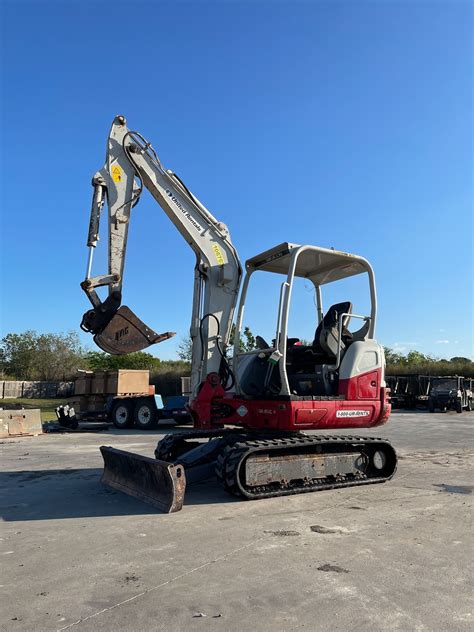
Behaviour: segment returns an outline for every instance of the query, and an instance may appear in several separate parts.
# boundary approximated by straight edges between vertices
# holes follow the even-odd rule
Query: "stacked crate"
[[[88,412],[105,410],[108,397],[145,396],[154,393],[154,387],[149,386],[149,370],[139,370],[119,369],[115,370],[88,372],[81,374],[75,383],[74,399],[72,404],[76,412],[82,415]]]

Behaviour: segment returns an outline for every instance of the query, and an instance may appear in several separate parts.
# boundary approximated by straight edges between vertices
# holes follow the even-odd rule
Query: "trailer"
[[[421,403],[425,405],[428,398],[430,380],[429,376],[414,374],[407,374],[403,375],[393,375],[389,376],[388,381],[391,391],[391,399],[393,408],[416,408]]]
[[[405,374],[403,375],[395,375],[387,376],[387,383],[391,391],[391,400],[393,408],[402,408],[413,409],[420,406],[426,407],[428,403],[431,380],[430,376],[415,374]]]
[[[59,406],[56,410],[57,418],[62,425],[73,428],[81,421],[110,421],[119,429],[125,429],[133,427],[143,430],[155,429],[161,419],[173,419],[177,424],[190,423],[190,416],[186,409],[187,397],[179,396],[168,398],[165,404],[161,395],[155,393],[155,387],[149,384],[149,370],[142,370],[119,369],[106,371],[82,371],[75,383],[74,398],[66,406]]]
[[[437,408],[443,412],[450,409],[455,410],[460,413],[464,410],[470,411],[473,407],[473,399],[474,379],[460,376],[433,376],[417,374],[405,374],[403,375],[390,375],[386,377],[386,382],[391,391],[391,402],[393,408],[413,409],[421,406],[433,413]]]

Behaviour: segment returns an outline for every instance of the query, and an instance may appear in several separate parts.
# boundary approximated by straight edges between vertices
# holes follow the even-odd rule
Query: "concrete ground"
[[[449,631],[474,629],[474,605],[472,599],[472,521],[473,475],[470,460],[474,452],[474,413],[433,414],[394,412],[387,427],[366,433],[390,438],[401,456],[396,476],[386,484],[248,502],[230,498],[213,481],[188,487],[183,511],[165,516],[143,503],[100,486],[101,459],[97,446],[105,443],[152,456],[156,441],[166,430],[149,433],[111,431],[100,434],[54,434],[1,441],[1,576],[2,630],[154,631],[161,630],[278,631],[282,630]]]

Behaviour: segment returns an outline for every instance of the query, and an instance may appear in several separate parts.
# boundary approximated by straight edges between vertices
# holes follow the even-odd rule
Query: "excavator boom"
[[[123,354],[141,350],[174,336],[173,332],[157,333],[141,321],[130,308],[122,305],[122,289],[128,234],[133,209],[138,203],[144,187],[148,190],[196,254],[193,305],[190,333],[193,344],[191,387],[196,394],[200,383],[209,372],[220,372],[223,351],[228,342],[242,274],[241,266],[226,225],[215,218],[186,186],[176,174],[164,168],[151,144],[140,133],[129,130],[124,116],[117,116],[113,122],[108,141],[105,165],[94,177],[92,182],[94,189],[87,242],[89,253],[85,279],[81,285],[93,307],[84,314],[81,327],[93,334],[96,345],[110,354]],[[98,243],[101,214],[106,202],[108,207],[108,270],[106,274],[91,277],[93,255]],[[108,297],[102,302],[95,289],[102,286],[108,287]]]
[[[105,164],[93,177],[92,184],[94,189],[87,241],[89,252],[85,278],[81,285],[93,307],[83,315],[81,328],[93,334],[96,345],[109,354],[124,354],[139,351],[175,336],[173,332],[158,333],[148,326],[128,307],[122,304],[122,290],[128,235],[133,208],[138,204],[144,187],[148,190],[196,254],[193,303],[190,333],[192,341],[191,386],[193,397],[197,395],[200,384],[209,373],[220,374],[224,386],[231,373],[222,370],[225,348],[228,343],[242,274],[241,266],[226,225],[215,218],[186,186],[176,174],[164,168],[151,144],[140,133],[129,130],[124,116],[117,116],[113,122],[108,140]],[[147,502],[164,511],[178,511],[182,505],[186,482],[182,466],[103,446],[101,450],[104,461],[103,483]],[[93,255],[98,244],[101,215],[106,205],[108,210],[108,270],[104,275],[92,276]],[[96,290],[106,286],[109,295],[102,301]]]

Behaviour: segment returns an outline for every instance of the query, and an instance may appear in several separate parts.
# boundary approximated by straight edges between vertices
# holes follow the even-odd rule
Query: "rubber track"
[[[249,438],[247,433],[239,429],[218,429],[205,431],[193,430],[167,435],[159,442],[155,451],[155,458],[167,461],[179,461],[179,457],[173,456],[173,447],[177,447],[180,442],[188,440],[221,438],[227,435],[228,442],[218,455],[215,470],[218,478],[229,493],[251,499],[274,497],[368,484],[382,483],[391,479],[396,471],[397,463],[396,453],[388,440],[382,438],[350,436],[307,435],[303,433],[296,433],[289,436],[276,436],[264,438],[260,432],[255,438]],[[276,450],[288,450],[289,455],[295,449],[321,446],[323,455],[325,447],[335,444],[341,453],[348,448],[360,447],[369,446],[383,443],[392,454],[393,466],[388,475],[370,477],[362,474],[358,477],[340,475],[337,479],[317,479],[303,485],[296,484],[289,487],[280,487],[275,489],[274,484],[246,489],[238,478],[240,468],[245,460],[253,453],[266,453]]]
[[[391,479],[396,470],[397,459],[395,451],[388,441],[380,438],[352,436],[300,436],[263,440],[250,440],[237,442],[230,446],[226,446],[219,455],[216,466],[216,473],[229,493],[251,499],[265,498],[302,493],[367,484],[381,483]],[[341,452],[348,447],[352,448],[357,447],[363,448],[371,445],[375,448],[377,444],[382,444],[387,448],[393,462],[387,475],[381,476],[369,476],[362,474],[357,477],[340,475],[337,479],[314,479],[313,481],[275,488],[275,483],[265,486],[248,488],[240,481],[239,472],[247,457],[254,453],[266,453],[276,450],[287,450],[290,455],[293,449],[319,446],[323,448],[335,444]]]

